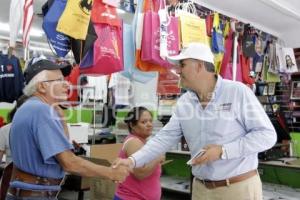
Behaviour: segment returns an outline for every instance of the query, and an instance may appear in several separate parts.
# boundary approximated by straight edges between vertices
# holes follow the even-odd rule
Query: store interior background
[[[256,28],[280,38],[285,46],[295,48],[300,48],[300,0],[221,0],[193,0],[201,5],[225,15],[229,17],[235,18],[245,23],[249,23]],[[30,46],[31,54],[34,52],[39,54],[43,54],[47,56],[53,56],[53,54],[49,48],[46,37],[42,29],[41,7],[45,2],[45,0],[34,0],[34,14],[35,14],[32,26]],[[0,0],[0,49],[7,47],[9,35],[9,0]],[[126,13],[122,11],[118,13],[125,23],[131,23],[134,14]],[[22,58],[24,53],[21,41],[21,34],[20,32],[16,51],[16,55]],[[66,193],[66,199],[73,199],[78,194],[70,194]],[[182,199],[186,196],[177,196],[169,198],[172,199]],[[290,191],[285,188],[278,188],[278,190],[286,190],[288,194]],[[0,103],[0,107],[4,107],[2,103]],[[300,66],[298,63],[298,69]],[[142,90],[146,90],[143,87]]]

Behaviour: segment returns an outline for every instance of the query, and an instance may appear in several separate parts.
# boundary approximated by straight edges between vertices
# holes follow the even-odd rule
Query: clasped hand
[[[210,163],[219,159],[221,159],[220,158],[222,154],[222,146],[220,145],[213,144],[209,144],[202,148],[205,149],[205,153],[201,156],[197,157],[192,160],[192,165],[203,165],[209,163]]]

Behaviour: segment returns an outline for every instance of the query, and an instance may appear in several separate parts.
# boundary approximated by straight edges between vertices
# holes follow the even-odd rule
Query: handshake
[[[134,164],[132,160],[130,159],[123,159],[117,158],[112,164],[110,168],[110,172],[108,176],[109,178],[110,179],[116,182],[116,183],[120,183],[124,181],[129,174],[129,173],[133,171]]]

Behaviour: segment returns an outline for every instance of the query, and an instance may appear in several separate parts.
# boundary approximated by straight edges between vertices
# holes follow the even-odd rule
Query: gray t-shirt
[[[5,151],[6,159],[6,163],[9,163],[11,160],[11,154],[9,146],[9,134],[11,126],[11,123],[8,124],[0,128],[0,149],[1,151]]]

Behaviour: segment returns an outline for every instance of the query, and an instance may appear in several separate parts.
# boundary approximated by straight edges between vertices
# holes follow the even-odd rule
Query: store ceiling
[[[300,0],[193,0],[196,2],[206,7],[242,21],[246,23],[250,23],[256,27],[264,31],[272,34],[284,40],[286,46],[293,47],[300,47]],[[9,19],[9,14],[10,0],[0,0],[0,23],[8,23]],[[41,13],[41,7],[47,0],[34,0],[34,13]],[[41,17],[35,16],[33,24],[33,28],[41,30],[42,19]],[[41,37],[32,37],[32,41],[46,43],[45,35]],[[132,19],[132,15],[127,14],[121,16],[128,22]],[[8,37],[8,31],[2,31],[0,26],[0,36]]]
[[[264,31],[272,34],[280,38],[284,41],[286,46],[291,47],[300,47],[300,0],[193,0],[196,2],[206,7],[242,21],[245,23],[249,23],[260,29]]]

